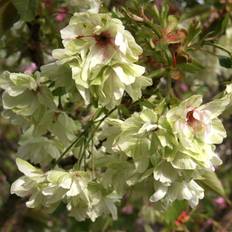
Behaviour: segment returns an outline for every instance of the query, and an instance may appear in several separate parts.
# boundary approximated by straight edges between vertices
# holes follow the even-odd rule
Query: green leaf
[[[35,18],[39,4],[39,1],[37,0],[11,0],[12,4],[13,3],[17,10],[22,20],[26,21],[27,22],[31,21]]]
[[[151,109],[155,109],[153,108],[155,107],[153,103],[150,102],[146,99],[141,99],[143,100],[139,101],[140,106],[143,107],[144,106]]]
[[[188,63],[178,64],[177,66],[180,70],[184,72],[193,73],[201,71],[201,70],[205,68],[200,64],[196,62],[191,62],[193,63]]]
[[[52,92],[53,96],[63,96],[66,92],[64,87],[59,87],[57,88]]]
[[[200,23],[196,21],[192,22],[194,23],[191,23],[188,29],[188,34],[185,40],[186,45],[190,46],[194,44],[194,43],[198,41],[197,39],[201,33],[202,31],[201,26],[200,28]]]
[[[202,179],[200,179],[201,182],[207,186],[212,190],[218,194],[222,196],[225,196],[225,192],[223,186],[221,182],[218,178],[216,174],[213,172],[208,171],[208,172],[203,173],[202,175]]]
[[[210,5],[208,4],[203,4],[201,5],[197,5],[196,7],[188,9],[185,10],[181,16],[181,17],[182,20],[180,21],[195,17],[196,16],[202,15],[209,12],[210,8]]]
[[[224,34],[228,24],[229,20],[229,15],[227,14],[220,20],[216,21],[216,23],[214,23],[209,27],[207,31],[209,31],[209,34],[208,34],[211,38],[215,36],[223,35]]]
[[[167,70],[164,68],[162,68],[151,72],[148,76],[150,78],[159,78],[163,76],[167,73]]]
[[[10,1],[11,0],[4,0],[0,1],[0,38],[3,33],[10,29],[10,28],[19,18],[19,17],[16,10],[14,6]]]
[[[227,56],[219,56],[219,62],[222,67],[228,68],[232,68],[232,58]]]

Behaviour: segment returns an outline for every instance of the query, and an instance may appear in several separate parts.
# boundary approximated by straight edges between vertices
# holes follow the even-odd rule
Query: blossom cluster
[[[103,151],[111,153],[121,153],[134,161],[134,169],[131,174],[132,178],[125,179],[127,185],[135,184],[153,174],[153,180],[155,192],[150,198],[150,201],[159,203],[164,209],[176,200],[187,200],[191,207],[195,207],[204,196],[204,189],[200,184],[201,180],[205,181],[206,176],[213,175],[215,168],[222,163],[221,159],[215,152],[215,144],[220,144],[226,136],[226,132],[218,116],[222,113],[232,100],[231,90],[231,86],[228,86],[223,97],[214,100],[206,104],[201,105],[203,96],[195,95],[185,100],[178,105],[166,110],[160,114],[158,109],[163,107],[158,105],[156,109],[151,109],[145,108],[139,113],[135,113],[130,117],[124,121],[117,119],[108,119],[102,135],[106,140],[103,145]]]
[[[40,67],[41,72],[30,73],[2,73],[0,80],[0,87],[4,90],[2,100],[4,110],[3,115],[14,123],[22,128],[22,135],[19,141],[17,164],[18,168],[24,175],[14,182],[11,188],[11,192],[21,197],[28,197],[27,206],[33,208],[40,208],[52,213],[62,201],[66,205],[70,215],[81,221],[89,218],[93,221],[98,217],[106,213],[111,215],[115,220],[117,216],[117,210],[116,205],[130,187],[142,183],[148,187],[147,195],[151,202],[155,202],[156,207],[165,208],[177,200],[186,200],[191,207],[195,207],[204,196],[204,190],[201,183],[206,182],[214,175],[215,168],[222,163],[215,151],[215,145],[221,143],[226,136],[226,132],[218,116],[222,113],[231,102],[232,94],[232,88],[229,84],[222,96],[206,104],[202,104],[202,96],[194,95],[176,105],[156,96],[152,96],[147,100],[149,104],[138,109],[128,109],[128,114],[121,116],[120,112],[124,97],[132,102],[139,100],[142,96],[142,90],[152,85],[152,80],[144,75],[146,69],[138,63],[143,50],[136,42],[131,33],[127,31],[120,20],[107,13],[97,13],[90,11],[74,14],[69,23],[61,32],[62,41],[64,48],[53,50],[54,62]],[[78,106],[84,103],[88,108],[88,116],[84,119],[80,117],[76,113]],[[63,167],[60,161],[74,156],[75,158],[71,165]]]
[[[14,124],[22,128],[22,135],[19,141],[18,156],[23,159],[17,159],[17,166],[24,175],[13,183],[11,191],[21,197],[30,197],[27,206],[33,208],[41,208],[51,213],[61,201],[66,204],[71,216],[73,216],[78,220],[89,218],[94,221],[99,215],[110,212],[115,220],[117,213],[115,203],[122,197],[108,183],[102,184],[99,180],[95,181],[90,171],[81,171],[86,168],[81,163],[81,152],[83,144],[71,147],[66,154],[67,147],[82,133],[85,127],[81,128],[81,122],[76,119],[74,114],[66,112],[63,107],[67,103],[75,103],[84,99],[86,104],[96,100],[100,107],[112,108],[120,103],[125,91],[134,100],[140,99],[142,89],[151,84],[151,80],[143,76],[145,68],[134,63],[138,61],[138,56],[142,53],[142,49],[135,41],[130,32],[126,31],[120,20],[112,18],[110,14],[98,14],[89,12],[75,14],[66,28],[61,31],[64,47],[53,52],[56,62],[40,67],[41,72],[30,73],[13,73],[5,72],[1,75],[0,86],[4,91],[2,99],[4,111],[3,116],[9,119]],[[57,166],[53,170],[51,167],[62,158],[65,153],[66,157],[75,155],[80,163],[79,168],[76,163],[71,170],[66,171]],[[43,168],[50,171],[45,172],[40,168],[36,168],[25,160]],[[60,94],[60,90],[64,91],[64,94]]]
[[[80,122],[74,120],[65,112],[59,109],[50,89],[44,84],[44,79],[38,72],[33,76],[26,74],[6,72],[2,74],[0,81],[0,87],[5,90],[2,96],[2,101],[4,109],[3,116],[9,119],[14,124],[21,127],[23,130],[23,134],[19,142],[20,146],[18,152],[21,158],[27,159],[37,164],[46,165],[54,159],[58,159],[61,155],[62,151],[75,137],[80,128]],[[50,136],[44,136],[48,134]]]
[[[40,169],[35,167],[23,160],[18,158],[16,161],[18,168],[24,175],[14,182],[11,187],[11,193],[14,193],[21,197],[30,197],[26,204],[30,208],[40,208],[48,212],[54,211],[61,201],[65,202],[67,204],[67,208],[71,215],[80,221],[89,218],[93,221],[100,215],[110,213],[114,219],[117,217],[117,209],[114,203],[119,201],[120,197],[114,192],[109,192],[100,185],[91,181],[90,175],[88,172],[71,170],[67,171],[61,169],[49,171],[45,173]]]
[[[44,73],[53,73],[57,66],[64,65],[70,69],[72,78],[75,82],[76,87],[79,93],[87,104],[91,102],[96,102],[101,106],[105,106],[108,108],[112,108],[120,103],[125,91],[134,101],[139,99],[142,95],[141,90],[151,84],[151,80],[143,76],[145,68],[135,63],[142,53],[142,49],[135,41],[130,32],[125,29],[121,21],[112,17],[107,13],[102,13],[96,14],[94,13],[85,12],[75,14],[71,19],[69,25],[62,30],[61,33],[64,49],[58,49],[53,51],[53,56],[58,61],[43,68]]]

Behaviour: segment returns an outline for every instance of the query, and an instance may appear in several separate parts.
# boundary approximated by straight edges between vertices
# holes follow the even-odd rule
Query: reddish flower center
[[[97,45],[104,47],[102,46],[108,46],[106,45],[112,44],[112,38],[109,32],[105,31],[107,32],[103,32],[98,35],[94,35],[94,37],[96,41]]]
[[[192,110],[188,112],[186,116],[186,120],[188,125],[192,126],[194,123],[198,122],[198,120],[194,118],[193,113],[194,115],[194,110]]]
[[[204,123],[200,120],[195,118],[194,115],[194,110],[192,110],[188,112],[186,116],[186,120],[187,124],[195,130],[200,130],[205,129],[205,127]]]

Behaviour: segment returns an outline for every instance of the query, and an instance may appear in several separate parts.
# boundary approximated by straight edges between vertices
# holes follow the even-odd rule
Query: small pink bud
[[[133,205],[129,204],[127,204],[127,205],[123,207],[121,211],[122,211],[123,214],[129,215],[133,213],[134,209],[133,210]]]
[[[23,71],[25,74],[31,74],[35,71],[37,70],[37,65],[34,63],[32,63],[26,66],[25,67]]]
[[[210,230],[213,225],[213,220],[209,218],[209,219],[202,224],[202,230],[200,231],[209,231],[209,228]]]
[[[227,204],[224,198],[222,197],[218,197],[213,200],[214,205],[220,209],[223,209],[227,208]]]
[[[211,226],[213,223],[212,219],[208,219],[205,223],[207,226]]]
[[[55,19],[57,22],[61,22],[64,21],[65,17],[66,18],[68,14],[68,8],[66,7],[62,7],[58,9],[56,13]]]
[[[186,92],[190,89],[189,88],[185,83],[181,83],[180,85],[180,89],[182,92]]]

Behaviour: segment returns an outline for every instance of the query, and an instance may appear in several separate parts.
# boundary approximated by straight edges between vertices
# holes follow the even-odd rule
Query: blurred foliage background
[[[15,155],[17,151],[17,143],[20,130],[12,125],[4,118],[0,116],[0,230],[4,232],[47,231],[81,232],[90,231],[96,232],[113,231],[144,232],[161,231],[187,231],[204,232],[211,231],[232,232],[232,210],[230,204],[232,197],[232,121],[230,116],[232,109],[228,109],[224,114],[224,123],[228,136],[224,143],[217,148],[220,155],[224,162],[222,166],[218,168],[217,173],[224,186],[228,199],[224,199],[209,190],[197,208],[193,210],[177,202],[167,212],[163,213],[156,211],[155,206],[150,204],[147,199],[143,199],[143,192],[147,190],[138,185],[136,191],[126,194],[119,208],[119,220],[113,221],[110,217],[100,218],[94,223],[88,221],[78,222],[66,215],[65,206],[60,206],[53,215],[47,215],[42,212],[26,208],[23,200],[9,193],[10,185],[19,175],[15,163]],[[71,15],[76,11],[82,10],[89,1],[81,0],[23,0],[0,0],[0,73],[5,70],[13,72],[22,72],[31,73],[38,70],[40,66],[51,61],[51,50],[62,46],[59,32],[68,22]],[[192,66],[179,66],[175,69],[169,69],[175,81],[172,86],[177,97],[184,98],[194,93],[200,93],[210,99],[223,89],[224,84],[232,79],[232,59],[228,59],[228,54],[232,53],[232,0],[180,0],[178,1],[169,1],[169,14],[175,15],[183,25],[189,20],[199,26],[198,30],[205,36],[210,33],[211,38],[217,41],[218,47],[199,44],[197,49],[190,51],[191,57],[187,54],[176,54],[177,60],[196,59],[197,63],[191,62]],[[144,45],[144,55],[141,60],[151,70],[155,70],[152,78],[161,78],[164,68],[168,69],[163,60],[154,60],[146,47],[146,43],[142,28],[135,30],[134,24],[140,24],[136,20],[132,21],[126,20],[128,15],[124,17],[126,27],[132,32],[139,43]],[[131,10],[132,18],[141,13],[142,6],[150,2],[143,0],[113,0],[105,2],[105,10],[112,10],[116,16],[126,8]],[[165,1],[157,0],[152,2],[160,8]],[[170,41],[170,47],[178,53],[176,45]]]

